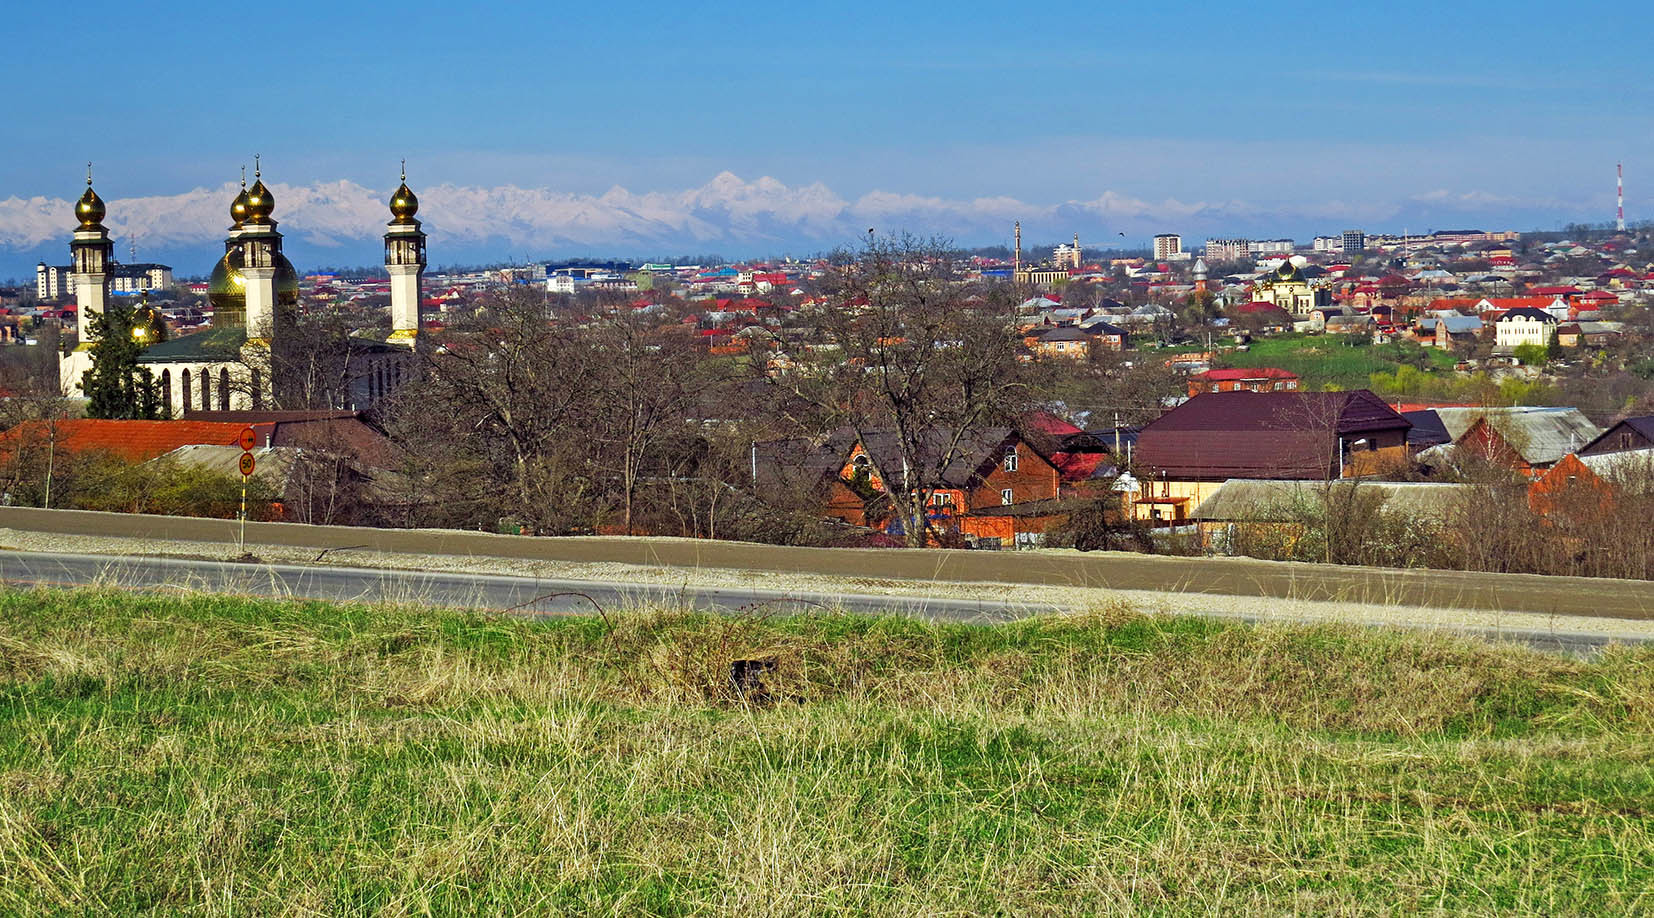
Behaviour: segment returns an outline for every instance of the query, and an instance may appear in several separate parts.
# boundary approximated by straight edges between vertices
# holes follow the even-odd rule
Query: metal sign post
[[[238,551],[245,554],[245,525],[247,514],[247,500],[248,482],[256,467],[256,461],[251,451],[256,446],[257,440],[256,432],[250,427],[246,427],[241,433],[238,442],[244,451],[239,460],[239,468],[242,478],[241,500],[239,518]]]

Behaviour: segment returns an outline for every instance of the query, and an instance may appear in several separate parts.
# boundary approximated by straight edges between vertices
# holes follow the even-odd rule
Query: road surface
[[[440,607],[484,609],[528,615],[585,614],[658,604],[727,613],[754,610],[792,612],[841,610],[874,614],[902,614],[938,620],[992,622],[1063,610],[1050,605],[999,600],[872,595],[849,592],[824,593],[725,587],[676,589],[630,583],[330,566],[248,563],[109,555],[0,551],[0,581],[16,587],[106,585],[154,592],[199,591],[261,597],[370,602],[407,602]],[[1543,632],[1465,627],[1452,630],[1481,637],[1524,642],[1537,648],[1586,655],[1625,635],[1598,633]],[[1189,596],[1179,613],[1256,620],[1202,609],[1198,596]]]
[[[1404,570],[1222,558],[1177,558],[1118,552],[1075,553],[803,548],[691,539],[583,537],[538,538],[445,530],[404,530],[275,523],[247,523],[246,543],[310,548],[575,562],[732,569],[910,581],[987,582],[1288,598],[1306,600],[1654,620],[1654,581],[1429,570]],[[237,542],[234,521],[148,515],[0,507],[0,528],[79,535],[198,541],[221,551]]]

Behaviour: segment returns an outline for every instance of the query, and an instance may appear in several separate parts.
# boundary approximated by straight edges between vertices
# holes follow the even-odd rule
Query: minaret
[[[106,213],[105,204],[92,188],[91,163],[87,165],[87,188],[74,208],[79,224],[74,232],[70,246],[72,257],[71,273],[77,307],[78,350],[88,350],[95,338],[90,325],[94,316],[102,314],[108,297],[109,267],[112,256],[112,244],[107,228],[100,223]]]
[[[1196,292],[1206,292],[1208,288],[1208,267],[1202,257],[1197,257],[1193,265],[1193,273],[1194,285]]]
[[[389,208],[393,216],[385,236],[385,264],[390,277],[390,287],[392,331],[388,341],[413,348],[420,330],[420,307],[422,292],[422,275],[427,262],[425,238],[420,222],[415,218],[418,208],[417,196],[407,187],[404,159],[400,185],[389,201]]]
[[[1021,242],[1021,236],[1020,221],[1016,221],[1014,227],[1013,273],[1013,280],[1018,282],[1020,273],[1021,253],[1022,249]]]
[[[276,228],[278,223],[270,217],[275,204],[273,196],[262,182],[260,165],[255,155],[255,184],[246,191],[246,217],[236,238],[242,248],[243,256],[242,274],[245,281],[245,323],[248,342],[268,345],[276,332],[276,291],[275,278],[280,260],[282,237]]]
[[[1072,268],[1079,269],[1083,267],[1083,262],[1079,240],[1079,234],[1076,232],[1073,239],[1073,252],[1072,257],[1073,261]]]

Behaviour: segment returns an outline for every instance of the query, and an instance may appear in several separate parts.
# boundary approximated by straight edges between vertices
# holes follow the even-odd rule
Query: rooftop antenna
[[[1624,216],[1623,199],[1623,163],[1617,163],[1617,212],[1616,229],[1620,232],[1624,232],[1626,228]]]

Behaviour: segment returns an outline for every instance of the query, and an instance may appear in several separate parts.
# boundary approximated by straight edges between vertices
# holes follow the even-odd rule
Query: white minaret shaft
[[[282,236],[277,229],[277,222],[271,218],[275,203],[273,193],[262,183],[259,159],[255,154],[255,183],[247,190],[246,209],[247,215],[238,238],[243,252],[242,274],[245,282],[245,318],[246,334],[250,343],[270,344],[279,331],[276,273],[285,260],[282,254]]]
[[[421,327],[420,306],[422,295],[422,277],[427,261],[426,257],[425,236],[415,215],[418,209],[418,197],[407,187],[404,160],[401,184],[388,204],[393,217],[385,235],[385,263],[390,282],[392,332],[389,341],[411,347],[415,344]]]
[[[87,348],[96,338],[91,327],[92,320],[103,312],[107,301],[110,263],[113,248],[108,231],[101,222],[106,213],[104,203],[93,189],[91,163],[87,164],[86,190],[74,207],[79,224],[74,232],[70,245],[72,257],[71,278],[77,305],[77,332],[80,349]]]
[[[276,307],[275,277],[276,269],[273,265],[256,267],[248,265],[243,267],[242,272],[245,282],[245,312],[246,332],[248,339],[269,340],[274,336]]]

